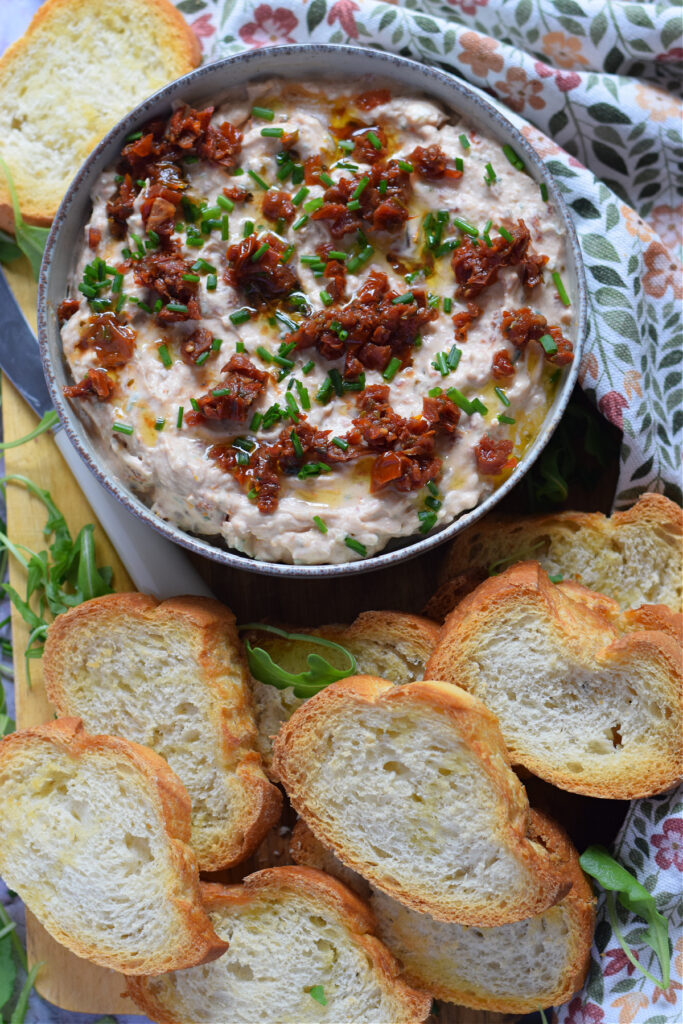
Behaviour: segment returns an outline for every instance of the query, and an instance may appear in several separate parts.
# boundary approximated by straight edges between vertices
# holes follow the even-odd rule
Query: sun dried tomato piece
[[[474,321],[481,315],[483,309],[472,302],[468,302],[466,310],[453,314],[452,319],[455,328],[454,333],[455,340],[462,342],[466,341],[469,328]]]
[[[255,233],[229,247],[226,253],[227,267],[224,278],[227,283],[241,290],[250,301],[257,305],[262,305],[273,299],[288,295],[301,287],[296,274],[290,266],[281,262],[281,257],[286,244],[274,234],[268,233],[257,237]],[[269,247],[257,260],[252,259],[265,243]]]
[[[296,214],[296,209],[291,200],[290,194],[285,191],[269,190],[264,198],[262,208],[263,215],[269,220],[274,221],[281,219],[288,223],[292,222]]]
[[[378,230],[397,232],[409,217],[408,205],[411,189],[409,174],[400,168],[396,160],[386,163],[382,160],[375,163],[367,173],[342,178],[324,192],[324,204],[312,214],[313,219],[330,221],[330,232],[333,237],[339,238],[361,226],[363,222]],[[348,204],[365,178],[367,182],[358,197],[359,207],[355,210],[348,210]]]
[[[198,287],[197,282],[184,280],[183,275],[191,274],[191,264],[176,253],[152,251],[146,253],[142,259],[134,263],[134,275],[137,283],[152,290],[166,305],[170,304],[186,306],[186,310],[168,310],[165,306],[157,315],[157,323],[165,324],[193,319],[200,319],[201,313],[197,297]]]
[[[544,356],[546,360],[558,366],[568,365],[573,359],[573,345],[568,339],[564,337],[560,326],[550,326],[545,317],[538,313],[534,312],[527,306],[512,312],[504,311],[501,324],[502,333],[517,348],[522,349],[531,341],[539,342],[544,335],[550,335],[554,341],[557,351],[552,354],[544,350]]]
[[[269,374],[259,370],[245,355],[235,354],[221,370],[221,380],[210,392],[196,399],[198,408],[186,413],[185,419],[188,424],[194,424],[206,420],[230,420],[244,422],[251,406],[265,389]]]
[[[236,166],[237,159],[241,151],[242,132],[226,120],[217,127],[209,126],[206,131],[204,137],[200,140],[197,151],[200,156],[227,169],[231,169]]]
[[[62,301],[58,307],[57,314],[60,325],[68,320],[77,312],[80,307],[80,302],[76,299],[69,300],[67,299]]]
[[[508,353],[504,348],[494,353],[492,364],[492,375],[494,379],[499,380],[509,378],[515,374],[515,366],[511,361]]]
[[[352,139],[354,143],[353,158],[361,162],[373,164],[382,159],[386,154],[387,137],[382,127],[376,126],[353,134]],[[372,140],[372,135],[380,144],[379,148]]]
[[[502,267],[517,266],[522,281],[528,287],[538,283],[536,278],[541,268],[547,261],[547,257],[529,251],[530,234],[523,220],[519,220],[517,224],[506,229],[512,240],[508,240],[501,235],[493,239],[490,247],[485,245],[479,240],[474,240],[468,236],[464,237],[460,246],[454,250],[451,262],[457,284],[456,295],[466,299],[474,298],[483,290],[497,280],[498,270]]]
[[[462,177],[462,172],[448,166],[448,158],[440,146],[433,144],[427,147],[417,146],[409,155],[407,159],[412,163],[418,176],[426,180],[438,180],[446,177],[456,180]]]
[[[508,462],[513,448],[513,442],[506,439],[496,440],[485,434],[474,448],[478,471],[484,475],[495,475],[501,472]]]
[[[391,94],[389,90],[380,88],[381,89],[368,90],[352,99],[357,107],[363,110],[368,111],[378,106],[389,103],[391,99]]]
[[[115,237],[123,237],[127,221],[133,211],[135,198],[140,188],[135,185],[130,174],[125,174],[120,182],[114,195],[106,204],[106,213],[109,220],[110,230]]]
[[[235,185],[228,185],[223,188],[223,195],[229,199],[236,203],[247,201],[251,195],[251,191]]]
[[[200,327],[191,333],[180,345],[181,357],[186,364],[194,365],[200,357],[211,349],[213,338],[211,332],[204,328]]]
[[[424,418],[437,435],[451,435],[455,433],[460,417],[460,410],[450,398],[443,394],[435,397],[427,397],[423,399],[423,414]]]
[[[184,150],[192,150],[199,139],[201,139],[209,125],[214,110],[214,106],[209,106],[200,111],[192,108],[188,105],[184,104],[174,111],[168,122],[165,133],[165,137],[168,141]]]
[[[135,349],[136,331],[123,321],[118,319],[115,313],[109,311],[91,315],[80,334],[78,348],[84,350],[93,349],[96,353],[99,361],[105,368],[113,368],[125,365],[132,356]]]
[[[141,215],[146,231],[154,231],[160,235],[170,236],[175,228],[176,211],[181,202],[182,192],[179,188],[170,186],[162,181],[157,181],[149,186],[145,193],[140,209]]]
[[[99,228],[90,227],[88,230],[88,245],[90,249],[95,250],[99,244],[102,236],[101,232]]]
[[[99,401],[105,401],[109,399],[115,390],[116,385],[114,380],[103,369],[91,368],[83,379],[76,384],[63,387],[63,393],[68,398],[83,398],[93,396]]]

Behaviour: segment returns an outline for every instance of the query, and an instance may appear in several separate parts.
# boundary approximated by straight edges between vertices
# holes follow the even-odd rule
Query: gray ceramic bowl
[[[448,540],[491,510],[520,480],[547,443],[566,406],[577,376],[586,317],[586,293],[581,253],[572,222],[562,198],[537,154],[511,123],[473,89],[450,75],[404,58],[371,49],[335,45],[309,44],[275,47],[247,52],[200,68],[164,88],[136,108],[114,127],[94,150],[75,177],[59,209],[47,242],[39,283],[38,316],[39,337],[46,376],[52,398],[71,441],[98,480],[130,510],[167,537],[200,555],[227,566],[263,574],[294,577],[345,576],[382,568],[415,557]],[[539,182],[545,182],[567,233],[567,285],[576,319],[576,356],[533,444],[506,482],[477,506],[441,530],[425,538],[404,538],[390,543],[382,553],[363,560],[337,565],[302,566],[258,561],[197,536],[191,535],[162,520],[137,498],[120,476],[108,448],[64,398],[61,388],[71,381],[61,348],[56,310],[67,291],[67,281],[73,265],[73,255],[82,243],[82,230],[90,215],[90,192],[101,172],[115,161],[127,135],[153,117],[167,116],[174,101],[184,101],[196,106],[246,82],[273,75],[294,79],[340,78],[352,82],[362,76],[375,75],[437,100],[503,144],[510,144],[522,157],[530,174]]]

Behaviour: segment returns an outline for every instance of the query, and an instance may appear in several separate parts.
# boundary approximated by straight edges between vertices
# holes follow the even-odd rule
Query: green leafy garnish
[[[540,1015],[542,1024],[548,1024],[547,1018],[543,1009],[539,1007],[538,1011]]]
[[[0,262],[7,263],[19,258],[22,254],[13,237],[4,231],[0,230]]]
[[[59,420],[58,413],[54,410],[50,410],[44,414],[36,428],[21,438],[6,442],[0,443],[0,451],[2,451],[19,446],[35,438],[51,429]]]
[[[0,478],[0,487],[4,489],[7,483],[16,483],[24,486],[45,505],[48,514],[43,534],[54,537],[47,550],[34,552],[22,545],[15,545],[4,532],[0,530],[0,552],[9,552],[26,570],[26,593],[23,599],[9,583],[0,584],[0,590],[5,592],[29,627],[30,631],[25,655],[27,676],[30,685],[29,661],[41,657],[50,619],[57,615],[91,598],[111,593],[112,569],[97,567],[94,549],[94,525],[86,524],[73,539],[64,517],[55,504],[50,494],[25,476],[13,474]]]
[[[25,224],[21,213],[14,183],[8,167],[4,160],[0,156],[0,168],[5,176],[13,208],[16,246],[25,254],[31,264],[35,279],[38,279],[44,250],[49,232],[47,228]]]
[[[264,683],[282,689],[293,687],[295,696],[302,698],[308,698],[335,681],[354,675],[357,671],[356,659],[346,648],[332,641],[314,635],[291,633],[276,627],[255,623],[240,626],[241,630],[251,629],[271,633],[284,639],[322,646],[339,652],[348,661],[349,669],[337,669],[317,653],[309,653],[307,657],[308,671],[296,674],[290,673],[275,663],[267,651],[259,647],[253,648],[247,639],[245,644],[250,672],[255,678]]]
[[[309,994],[315,1001],[324,1006],[327,1005],[327,1000],[325,996],[323,986],[317,985],[309,989]]]
[[[631,964],[657,986],[664,990],[668,989],[670,978],[670,951],[668,933],[668,921],[657,909],[655,899],[635,877],[620,864],[601,846],[595,845],[588,848],[579,859],[583,870],[597,880],[607,892],[607,911],[613,931],[621,947]],[[647,922],[648,928],[641,934],[641,940],[653,950],[659,961],[663,980],[658,980],[641,965],[624,938],[619,927],[616,911],[616,898],[624,908],[641,917]]]

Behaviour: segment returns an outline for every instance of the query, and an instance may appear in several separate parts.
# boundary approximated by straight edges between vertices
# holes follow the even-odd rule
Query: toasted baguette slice
[[[0,876],[16,891],[50,934],[77,955],[130,975],[178,969],[216,960],[227,947],[217,936],[200,902],[197,862],[188,844],[190,832],[190,802],[182,784],[163,759],[148,749],[119,738],[86,735],[79,720],[66,718],[10,735],[0,742],[0,787],[3,809],[0,819]]]
[[[537,560],[549,575],[570,578],[617,601],[623,610],[649,604],[663,604],[681,612],[683,591],[683,513],[678,505],[661,495],[649,493],[641,496],[632,508],[606,517],[600,513],[563,512],[559,514],[513,520],[488,520],[465,531],[454,540],[444,561],[441,587],[424,612],[441,621],[462,597],[490,574],[499,572],[517,561]]]
[[[375,885],[417,911],[428,913],[437,919],[492,926],[530,916],[559,901],[567,890],[563,859],[530,837],[530,813],[524,788],[511,769],[495,716],[478,700],[442,682],[417,682],[398,687],[374,677],[358,676],[331,685],[312,698],[294,714],[275,739],[273,765],[294,806],[321,842],[332,847],[341,860]]]
[[[350,626],[331,625],[315,629],[297,631],[337,642],[350,651],[356,659],[358,673],[385,678],[397,684],[404,684],[422,678],[425,665],[437,642],[440,630],[428,619],[402,613],[369,611],[360,614]],[[281,690],[250,677],[256,709],[258,732],[258,746],[269,773],[272,760],[272,740],[281,726],[305,700],[295,695],[292,687]],[[289,641],[255,629],[248,634],[252,644],[266,649],[276,663],[293,674],[308,670],[307,655],[312,652],[323,653],[320,648],[297,641]],[[327,660],[334,664],[334,651],[324,653]]]
[[[0,154],[10,167],[25,221],[48,226],[72,178],[93,147],[120,118],[154,91],[198,65],[201,54],[198,40],[175,7],[166,0],[48,0],[38,10],[25,35],[7,50],[0,61]],[[4,177],[0,173],[0,228],[13,230],[13,215]]]
[[[559,904],[530,919],[492,928],[484,928],[437,921],[427,915],[417,913],[375,888],[340,862],[333,852],[322,846],[301,818],[297,821],[290,840],[290,854],[294,862],[326,871],[369,901],[377,920],[377,934],[402,964],[406,980],[442,1000],[474,1008],[521,1015],[543,1007],[564,1004],[582,987],[589,962],[595,919],[595,903],[592,891],[579,865],[578,856],[562,829],[538,812],[534,817],[539,836],[548,847],[566,850],[567,870],[573,887]]]
[[[335,879],[313,869],[288,866],[263,870],[252,875],[236,886],[202,885],[203,902],[216,930],[231,947],[215,965],[158,977],[130,979],[128,992],[143,1012],[161,1024],[217,1024],[252,1024],[256,1019],[263,1024],[352,1024],[416,1024],[427,1018],[432,1000],[427,994],[410,989],[400,977],[397,962],[372,933],[375,924],[369,909]]]
[[[138,594],[119,594],[93,599],[56,618],[49,631],[43,661],[47,694],[61,714],[80,716],[89,731],[117,735],[148,746],[164,757],[186,786],[192,803],[192,843],[201,870],[211,871],[233,865],[249,855],[280,816],[281,792],[266,779],[256,747],[256,735],[246,668],[232,613],[218,602],[198,597],[177,598],[158,604],[153,598]]]
[[[683,773],[681,646],[666,632],[642,630],[621,634],[589,592],[580,600],[582,589],[574,583],[569,594],[551,583],[537,562],[520,564],[487,581],[460,603],[443,626],[440,643],[431,658],[427,670],[477,696],[496,714],[512,760],[560,788],[592,796],[627,799],[652,795],[673,786]]]

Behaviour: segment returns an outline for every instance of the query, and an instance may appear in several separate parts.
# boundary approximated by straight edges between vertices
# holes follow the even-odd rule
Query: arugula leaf
[[[15,440],[0,443],[0,451],[18,447],[27,442],[37,437],[48,430],[59,421],[58,413],[54,410],[50,410],[44,414],[36,428],[21,438]],[[0,252],[0,260],[2,259],[1,250]]]
[[[13,732],[15,728],[15,721],[11,719],[7,713],[8,710],[3,686],[0,683],[0,739],[5,736]],[[0,1007],[3,1005],[0,1001]]]
[[[315,1001],[324,1006],[327,1005],[327,1000],[324,993],[324,989],[322,985],[317,985],[310,988],[309,994]]]
[[[20,249],[15,242],[14,237],[4,231],[0,230],[0,262],[10,262],[20,257],[22,253]]]
[[[12,954],[12,946],[10,934],[13,928],[9,930],[0,941],[0,1010],[8,1002],[12,995],[16,978],[16,964]],[[3,926],[3,930],[10,926]]]
[[[10,1018],[9,1024],[24,1024],[28,1007],[28,999],[38,973],[44,965],[43,960],[34,965],[29,972],[26,979],[14,1010]]]
[[[288,640],[298,641],[321,646],[340,652],[349,665],[348,669],[337,669],[317,653],[309,653],[307,657],[309,671],[296,674],[290,673],[275,663],[267,651],[259,647],[253,648],[248,640],[245,643],[249,667],[252,675],[261,682],[282,689],[292,686],[297,697],[304,698],[312,696],[331,683],[355,674],[358,670],[354,656],[344,647],[334,642],[314,635],[293,633],[275,627],[262,624],[252,623],[240,627],[240,630],[252,629],[271,633]]]
[[[4,160],[0,157],[0,169],[5,176],[13,208],[16,246],[25,254],[31,264],[35,279],[38,279],[44,250],[50,229],[25,224],[21,213],[14,183],[8,167]]]
[[[583,870],[597,880],[607,892],[607,910],[614,933],[629,961],[658,987],[664,990],[668,989],[670,978],[670,952],[667,919],[657,910],[654,898],[634,876],[608,854],[603,847],[595,845],[588,848],[580,857],[580,863]],[[648,927],[640,938],[656,953],[663,977],[660,982],[640,964],[623,937],[617,919],[614,892],[621,906],[646,920]]]

